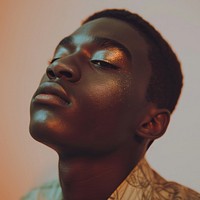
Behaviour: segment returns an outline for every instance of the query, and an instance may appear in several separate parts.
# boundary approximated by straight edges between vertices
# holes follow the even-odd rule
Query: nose
[[[46,73],[49,79],[54,80],[52,79],[60,78],[64,78],[71,82],[75,82],[79,81],[81,76],[80,71],[76,65],[62,62],[55,61],[55,62],[51,64],[51,65],[47,67]]]

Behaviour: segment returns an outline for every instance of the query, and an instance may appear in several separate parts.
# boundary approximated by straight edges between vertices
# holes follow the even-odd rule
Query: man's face
[[[95,153],[107,152],[121,147],[134,138],[135,130],[145,109],[146,104],[145,95],[146,90],[150,76],[150,68],[147,54],[148,46],[140,34],[126,23],[115,19],[105,18],[101,18],[85,24],[68,37],[61,41],[57,47],[55,52],[53,61],[48,68],[48,76],[45,74],[38,89],[34,95],[31,104],[31,112],[30,133],[35,139],[44,143],[59,151],[73,152],[78,151],[84,152],[91,151]]]

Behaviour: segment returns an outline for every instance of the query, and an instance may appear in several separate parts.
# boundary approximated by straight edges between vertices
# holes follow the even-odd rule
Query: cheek
[[[131,111],[130,113],[130,108],[132,105],[132,97],[131,90],[132,84],[130,80],[130,77],[126,76],[125,78],[119,77],[111,78],[106,77],[102,80],[97,79],[94,81],[90,81],[94,84],[85,84],[84,90],[80,93],[79,92],[80,97],[79,108],[83,109],[80,114],[83,113],[87,113],[87,119],[91,119],[89,121],[90,125],[88,127],[93,124],[95,128],[102,130],[104,128],[105,130],[114,131],[117,129],[121,129],[121,127],[128,127],[127,124],[129,123],[130,117]]]
[[[124,81],[121,77],[117,77],[113,79],[106,78],[102,81],[103,80],[100,81],[96,80],[95,84],[89,85],[87,89],[88,96],[89,98],[89,102],[91,102],[95,107],[95,105],[102,109],[105,109],[118,106],[120,107],[126,105],[129,98],[130,92],[130,88],[129,77],[127,77]]]
[[[103,142],[104,144],[109,146],[116,145],[125,140],[129,134],[134,120],[133,107],[132,83],[131,78],[127,76],[124,78],[119,77],[110,79],[106,78],[105,77],[104,81],[96,80],[95,84],[89,85],[85,86],[84,92],[80,94],[81,99],[81,103],[79,105],[81,109],[80,116],[82,115],[80,119],[81,121],[84,120],[84,125],[82,131],[84,128],[83,134],[91,135],[87,139],[89,138],[91,144],[95,143],[95,146],[101,146]],[[82,113],[86,113],[85,117]]]
[[[91,116],[94,125],[100,129],[98,130],[102,130],[101,127],[104,127],[104,130],[115,133],[118,132],[118,133],[127,131],[134,130],[137,125],[140,118],[140,114],[142,109],[145,105],[146,102],[143,93],[144,90],[140,91],[140,82],[137,83],[135,82],[132,74],[121,75],[116,77],[105,77],[105,79],[97,80],[93,84],[86,87],[85,94],[81,94],[83,98],[85,96],[86,99],[82,98],[82,100],[85,104],[85,109],[86,107],[85,113]]]

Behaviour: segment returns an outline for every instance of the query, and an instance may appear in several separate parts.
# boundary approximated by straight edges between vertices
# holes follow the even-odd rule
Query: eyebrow
[[[131,58],[131,54],[127,47],[126,47],[122,44],[115,40],[109,38],[99,37],[92,37],[91,42],[92,43],[100,47],[101,48],[116,48],[123,52],[126,56],[126,57],[130,59]],[[73,36],[69,36],[69,37],[64,38],[59,44],[57,48],[60,46],[63,46],[70,45],[74,46],[73,42],[74,40]]]

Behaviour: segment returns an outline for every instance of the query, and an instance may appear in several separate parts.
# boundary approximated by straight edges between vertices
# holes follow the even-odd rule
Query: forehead
[[[135,41],[134,40],[135,45],[137,43],[141,45],[142,42],[145,46],[146,43],[143,38],[139,33],[139,32],[132,27],[127,23],[123,21],[117,19],[107,18],[99,18],[92,21],[90,21],[85,24],[84,24],[73,33],[78,34],[89,34],[92,36],[103,37],[113,39],[126,45],[127,46],[131,45],[130,44],[130,39],[134,39]]]

